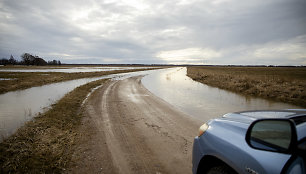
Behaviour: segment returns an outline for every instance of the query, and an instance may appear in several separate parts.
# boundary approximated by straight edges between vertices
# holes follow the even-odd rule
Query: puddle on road
[[[248,110],[280,109],[301,108],[296,106],[288,104],[261,99],[253,97],[247,97],[227,91],[205,85],[201,83],[194,81],[186,75],[186,68],[174,68],[170,69],[162,70],[150,73],[150,75],[146,76],[142,79],[142,82],[146,88],[159,97],[188,114],[198,119],[205,121],[210,120],[208,119],[219,117],[227,113]]]

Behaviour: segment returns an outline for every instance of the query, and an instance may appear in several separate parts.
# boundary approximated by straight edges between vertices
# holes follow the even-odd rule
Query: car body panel
[[[239,173],[250,173],[250,171],[254,173],[280,173],[287,162],[290,159],[291,155],[274,152],[265,151],[253,149],[246,143],[245,138],[247,130],[250,124],[256,120],[264,118],[292,118],[302,114],[306,115],[306,110],[281,110],[279,111],[251,111],[227,114],[220,118],[211,120],[207,123],[209,126],[205,133],[201,136],[194,139],[193,152],[193,173],[197,173],[198,166],[201,160],[205,156],[212,156],[222,161]],[[299,124],[297,128],[299,139],[305,137],[306,124]]]
[[[304,123],[298,126],[297,127],[298,137],[298,141],[299,141],[305,137],[306,137],[306,123]]]

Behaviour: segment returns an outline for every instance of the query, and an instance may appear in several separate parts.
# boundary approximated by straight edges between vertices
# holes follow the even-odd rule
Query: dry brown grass
[[[71,156],[75,150],[76,145],[78,142],[78,127],[81,125],[82,113],[80,109],[83,101],[92,88],[104,83],[107,80],[98,80],[79,87],[66,95],[57,103],[53,105],[51,109],[45,113],[40,115],[33,120],[27,123],[14,134],[5,140],[0,145],[0,173],[62,173],[68,167],[71,160]]]
[[[202,83],[219,88],[228,90],[246,95],[250,95],[283,102],[301,106],[306,107],[306,67],[238,67],[206,66],[204,67],[187,67],[187,75],[193,79]]]
[[[94,72],[71,73],[51,72],[43,72],[45,73],[39,72],[0,72],[0,78],[9,78],[14,80],[0,80],[0,94],[7,92],[12,91],[29,88],[31,87],[44,85],[52,83],[60,82],[70,80],[84,78],[96,77],[105,75],[122,73],[129,72],[141,71],[146,70],[151,70],[149,69],[133,69],[129,70],[116,70],[112,71]]]

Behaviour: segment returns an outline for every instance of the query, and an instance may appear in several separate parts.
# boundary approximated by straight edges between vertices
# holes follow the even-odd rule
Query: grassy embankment
[[[54,104],[50,110],[45,113],[40,115],[20,128],[16,133],[0,143],[0,173],[62,173],[68,167],[72,157],[72,155],[76,148],[80,134],[77,129],[81,126],[81,121],[83,116],[81,106],[88,93],[95,87],[102,84],[107,80],[99,80],[84,85],[77,88],[63,97],[58,103]]]
[[[306,67],[235,67],[209,66],[204,67],[187,67],[187,75],[192,78],[192,79],[208,85],[228,90],[242,94],[270,99],[275,101],[279,101],[296,105],[306,107]]]
[[[52,83],[60,82],[70,80],[84,78],[97,77],[105,75],[122,73],[129,72],[141,71],[146,70],[151,70],[149,69],[133,69],[129,70],[116,70],[112,71],[94,72],[87,72],[73,73],[51,72],[0,72],[0,78],[8,78],[13,80],[0,80],[0,94],[7,92],[12,91],[29,88],[31,87],[44,85]],[[37,68],[41,68],[39,67],[34,67]]]

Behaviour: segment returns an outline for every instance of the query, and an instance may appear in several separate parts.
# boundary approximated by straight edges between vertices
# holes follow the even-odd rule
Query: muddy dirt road
[[[111,81],[96,90],[89,99],[86,105],[86,116],[82,128],[83,135],[80,141],[81,145],[78,151],[74,156],[77,165],[73,167],[72,172],[75,173],[175,173],[191,173],[191,167],[192,145],[194,136],[196,136],[201,122],[197,121],[177,110],[167,103],[150,93],[141,83],[141,77],[134,77],[123,80],[115,81]]]

